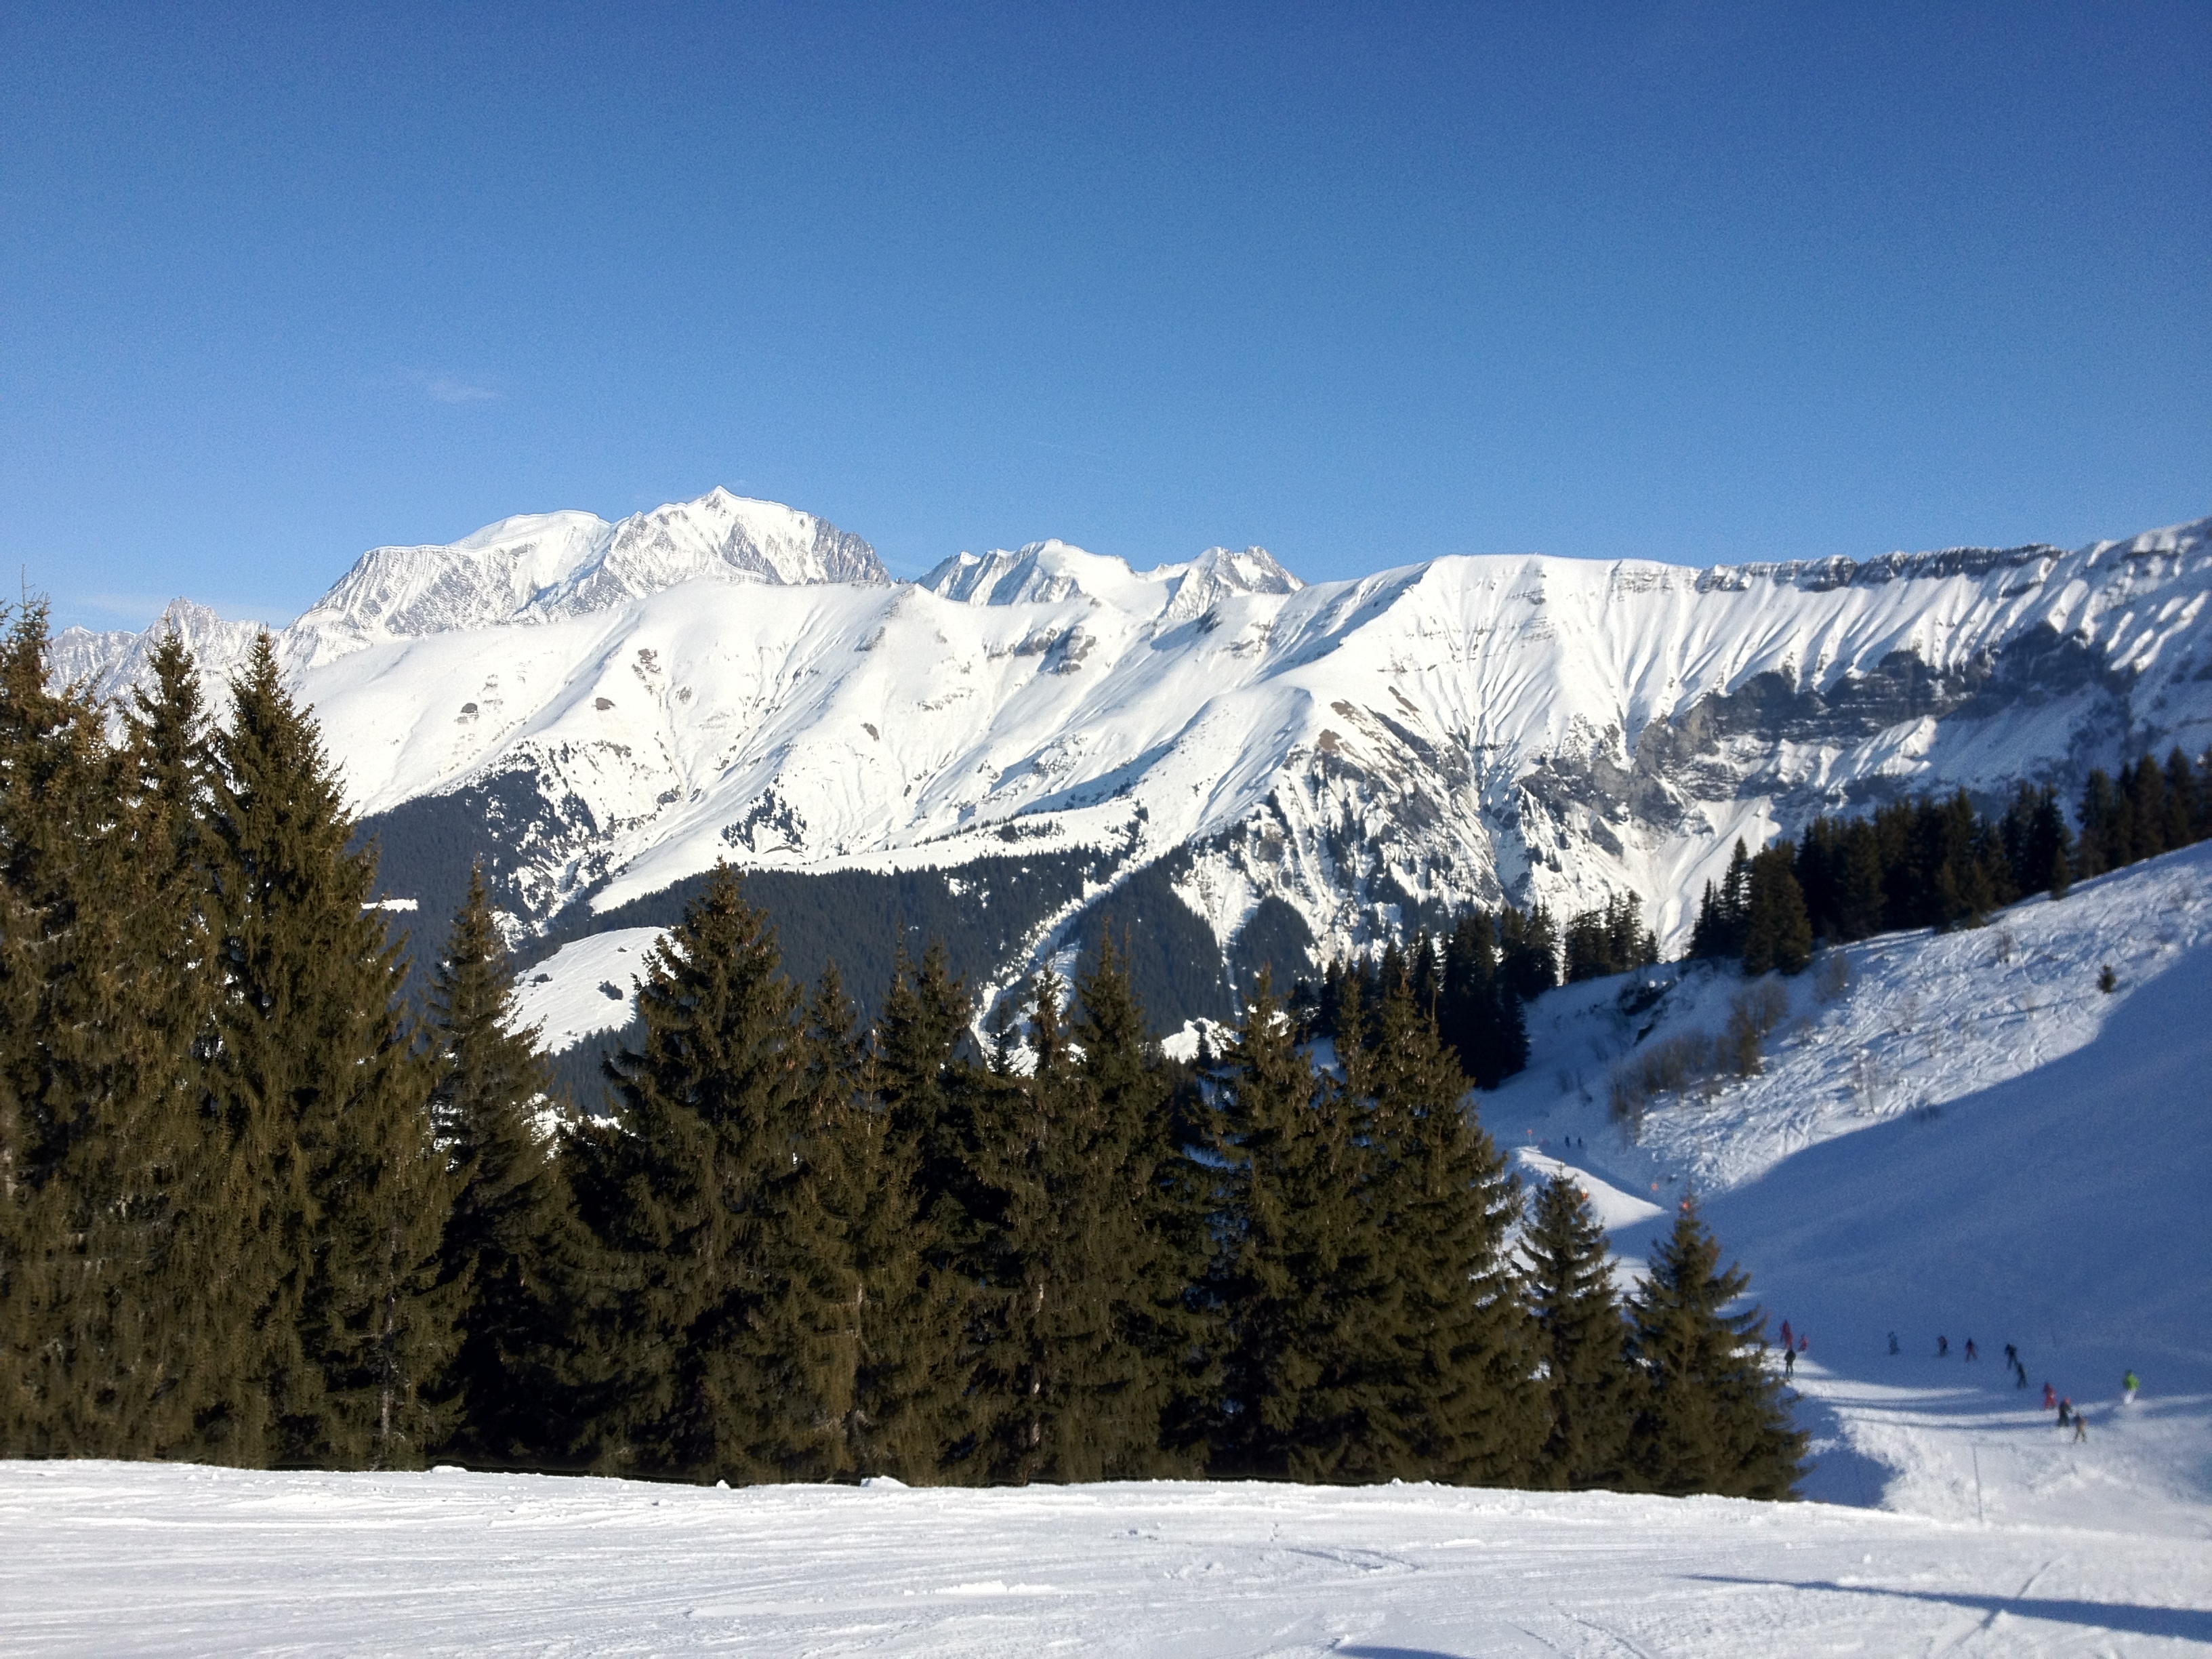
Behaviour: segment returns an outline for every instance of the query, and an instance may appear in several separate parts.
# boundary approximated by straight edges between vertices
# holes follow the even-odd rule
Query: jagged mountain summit
[[[1236,551],[1218,547],[1208,549],[1195,560],[1135,573],[1120,559],[1094,555],[1056,539],[1047,539],[1012,552],[999,550],[981,556],[963,551],[940,563],[921,579],[919,586],[945,598],[975,605],[1054,604],[1080,595],[1137,612],[1154,603],[1156,615],[1185,620],[1204,614],[1223,598],[1234,593],[1289,594],[1305,586],[1259,546]]]
[[[1256,548],[1145,571],[1058,542],[948,560],[918,584],[889,583],[866,545],[805,515],[720,493],[611,526],[581,514],[509,520],[447,549],[377,550],[280,641],[385,851],[386,884],[435,914],[481,850],[519,933],[547,939],[666,921],[653,904],[721,858],[775,878],[786,904],[818,892],[851,983],[856,928],[932,914],[992,923],[967,965],[988,989],[1092,936],[1109,912],[1162,941],[1152,994],[1164,1017],[1226,1010],[1225,975],[1404,933],[1466,902],[1544,901],[1568,911],[1636,892],[1666,942],[1687,931],[1686,898],[1724,865],[1734,840],[1790,830],[1813,813],[1934,787],[1996,794],[2023,778],[2063,784],[2143,750],[2212,743],[2211,520],[2066,551],[2047,545],[1696,569],[1635,561],[1458,556],[1307,586]],[[137,636],[71,634],[57,641],[59,670],[115,689],[133,672]],[[226,635],[181,611],[219,658]]]
[[[821,519],[777,503],[743,498],[720,488],[693,501],[670,504],[611,523],[586,512],[568,511],[509,517],[446,545],[384,546],[367,551],[327,593],[278,636],[288,666],[311,669],[368,646],[457,630],[547,622],[602,611],[690,580],[754,581],[775,585],[889,584],[890,578],[871,544]],[[88,678],[111,692],[118,671],[133,679],[143,658],[137,635],[70,629],[57,642],[56,665],[65,678]],[[149,634],[178,629],[211,669],[240,660],[262,625],[227,622],[181,599],[168,607]]]

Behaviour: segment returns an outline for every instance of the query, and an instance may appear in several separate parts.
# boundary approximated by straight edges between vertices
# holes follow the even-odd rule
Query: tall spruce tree
[[[554,1155],[550,1129],[541,1125],[549,1085],[536,1030],[520,1024],[509,955],[477,865],[434,977],[428,1024],[434,1072],[430,1110],[453,1171],[454,1192],[443,1238],[444,1279],[466,1295],[459,1319],[460,1339],[445,1386],[457,1413],[453,1445],[459,1454],[501,1464],[558,1460],[563,1306],[574,1291],[563,1283],[580,1248],[573,1206]]]
[[[1196,1465],[1199,1446],[1194,1430],[1199,1398],[1211,1388],[1192,1290],[1204,1273],[1207,1250],[1206,1178],[1178,1141],[1173,1079],[1150,1036],[1150,1025],[1130,975],[1127,951],[1107,933],[1076,986],[1079,1012],[1072,1035],[1081,1053],[1079,1075],[1097,1127],[1091,1160],[1102,1178],[1118,1183],[1125,1195],[1109,1211],[1103,1243],[1116,1284],[1115,1324],[1142,1365],[1139,1379],[1120,1394],[1101,1419],[1102,1468],[1119,1476],[1159,1475],[1188,1471]]]
[[[1039,1480],[1079,1481],[1150,1472],[1158,1449],[1164,1388],[1146,1346],[1139,1299],[1151,1253],[1146,1226],[1150,1170],[1137,1168],[1139,1124],[1127,1097],[1136,1079],[1123,1076],[1112,1099],[1095,1085],[1110,1067],[1105,1054],[1096,1069],[1078,1060],[1064,1016],[1061,984],[1048,971],[1032,982],[1028,1011],[1029,1074],[989,1095],[994,1105],[983,1135],[982,1173],[999,1194],[990,1276],[996,1292],[994,1328],[977,1376],[989,1403],[991,1462],[997,1477],[1019,1485]]]
[[[584,1127],[570,1141],[584,1216],[615,1262],[610,1293],[596,1298],[589,1333],[599,1378],[586,1442],[594,1462],[606,1468],[751,1482],[776,1478],[781,1468],[761,1455],[757,1431],[775,1384],[752,1334],[766,1286],[757,1264],[786,1181],[799,1158],[807,1084],[796,993],[783,975],[767,920],[744,901],[736,874],[723,865],[648,957],[637,1004],[646,1031],[640,1049],[622,1051],[607,1063],[618,1122],[610,1130]]]
[[[1549,1425],[1536,1460],[1536,1480],[1560,1489],[1620,1488],[1626,1480],[1626,1458],[1638,1401],[1626,1351],[1629,1332],[1614,1285],[1607,1241],[1584,1195],[1570,1177],[1560,1173],[1540,1189],[1522,1244],[1528,1263],[1528,1295],[1536,1327]]]
[[[1263,971],[1226,1064],[1214,1154],[1221,1164],[1220,1250],[1211,1286],[1221,1317],[1222,1418],[1212,1440],[1217,1473],[1316,1480],[1356,1480],[1404,1450],[1377,1443],[1393,1428],[1378,1393],[1378,1345],[1395,1322],[1392,1286],[1370,1218],[1368,1160],[1356,1087],[1323,1087],[1274,998],[1269,974]],[[1358,1043],[1341,1048],[1352,1064]]]
[[[1751,900],[1753,861],[1744,841],[1736,840],[1725,878],[1717,888],[1709,882],[1705,886],[1687,955],[1695,959],[1722,959],[1741,956]]]
[[[1388,1316],[1376,1356],[1382,1371],[1370,1429],[1377,1477],[1388,1474],[1460,1484],[1518,1485],[1528,1474],[1531,1451],[1542,1434],[1541,1403],[1533,1382],[1533,1339],[1507,1239],[1519,1212],[1519,1192],[1492,1140],[1462,1106],[1466,1080],[1406,983],[1388,987],[1374,1022],[1376,1042],[1353,1080],[1367,1092],[1370,1192],[1366,1222],[1389,1278]]]
[[[15,612],[0,659],[0,1442],[22,1451],[121,1456],[189,1455],[255,1462],[263,1454],[232,1431],[252,1402],[240,1388],[239,1279],[207,1264],[229,1261],[237,1165],[222,1125],[206,1111],[201,1048],[211,994],[191,829],[206,781],[196,684],[189,658],[172,638],[150,653],[157,684],[125,714],[130,740],[119,752],[105,740],[105,713],[76,690],[46,684],[45,607],[32,602]],[[164,757],[178,762],[172,789],[155,775]],[[147,722],[167,723],[156,742]]]
[[[845,1471],[864,1475],[887,1474],[914,1483],[936,1479],[945,1443],[957,1434],[963,1285],[931,1260],[929,1224],[923,1215],[917,1142],[902,1128],[877,1086],[878,1060],[853,1036],[851,1013],[832,967],[810,1006],[808,1073],[811,1109],[803,1182],[793,1199],[827,1219],[836,1249],[837,1291],[849,1300],[853,1372],[836,1462]]]
[[[918,964],[900,951],[891,984],[875,1025],[866,1075],[882,1121],[876,1126],[886,1179],[902,1182],[910,1192],[910,1218],[902,1231],[918,1258],[911,1302],[879,1309],[868,1349],[880,1371],[864,1375],[860,1405],[872,1441],[861,1467],[911,1480],[980,1480],[984,1465],[974,1454],[975,1401],[969,1383],[978,1346],[981,1298],[976,1294],[985,1197],[975,1171],[977,1150],[973,1110],[981,1080],[962,1054],[974,1008],[964,984],[952,975],[943,945],[932,941]]]
[[[1763,1316],[1756,1308],[1732,1316],[1725,1310],[1748,1290],[1749,1277],[1735,1266],[1720,1269],[1720,1247],[1691,1199],[1683,1201],[1670,1235],[1652,1251],[1650,1276],[1631,1303],[1632,1355],[1640,1371],[1639,1408],[1628,1454],[1632,1480],[1643,1490],[1673,1495],[1699,1493],[1772,1499],[1795,1497],[1808,1437],[1792,1426],[1779,1376],[1764,1364]]]
[[[441,1243],[451,1182],[428,1117],[429,1070],[401,1021],[402,962],[374,901],[374,852],[348,850],[353,827],[311,718],[286,691],[270,639],[264,634],[232,689],[231,723],[218,740],[210,848],[220,960],[227,978],[214,1079],[249,1165],[262,1174],[245,1221],[245,1270],[265,1288],[256,1368],[281,1424],[284,1460],[391,1468],[419,1462],[443,1432],[430,1391],[454,1347],[459,1293],[441,1280]]]
[[[1803,892],[1793,872],[1794,844],[1785,840],[1764,850],[1752,862],[1741,931],[1741,953],[1744,974],[1754,976],[1778,970],[1785,975],[1799,974],[1811,963],[1813,933]]]

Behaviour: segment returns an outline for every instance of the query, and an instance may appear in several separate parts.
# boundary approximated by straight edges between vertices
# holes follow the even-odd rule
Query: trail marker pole
[[[1986,1525],[1984,1510],[1982,1483],[1978,1466],[1978,1446],[1977,1443],[1970,1447],[1972,1452],[1976,1488],[1978,1524]]]

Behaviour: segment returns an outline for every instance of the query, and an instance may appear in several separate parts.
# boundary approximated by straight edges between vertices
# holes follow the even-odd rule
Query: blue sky
[[[2117,534],[2212,512],[2212,6],[1045,6],[4,7],[0,23],[0,549],[70,623],[141,625],[175,592],[274,620],[296,613],[372,544],[450,539],[507,514],[580,506],[611,517],[722,484],[826,514],[913,574],[950,552],[1058,535],[1140,564],[1256,541],[1314,580],[1452,552],[1527,552],[1707,562]]]

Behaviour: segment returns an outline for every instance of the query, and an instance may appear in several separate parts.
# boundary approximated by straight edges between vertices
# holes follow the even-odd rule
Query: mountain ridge
[[[2019,781],[2061,784],[2148,747],[2212,744],[2211,520],[2065,550],[2042,545],[1705,568],[1516,556],[1444,558],[1309,586],[1256,549],[1142,571],[1057,541],[948,560],[913,585],[815,552],[846,533],[783,507],[781,551],[802,580],[771,580],[722,554],[736,509],[690,504],[677,529],[642,514],[623,558],[611,535],[580,552],[562,514],[489,526],[471,552],[502,620],[398,635],[460,556],[444,548],[412,562],[413,586],[370,580],[362,562],[278,642],[301,693],[317,706],[355,804],[397,848],[426,812],[481,839],[518,938],[666,890],[720,859],[785,872],[957,868],[1010,849],[1088,850],[1073,882],[988,977],[1004,983],[1095,927],[1109,896],[1142,872],[1218,942],[1225,973],[1263,907],[1279,948],[1338,951],[1430,925],[1458,904],[1510,900],[1571,911],[1633,892],[1668,944],[1687,930],[1686,897],[1724,864],[1734,839],[1788,832],[1809,816],[1929,788],[1996,795]],[[57,672],[119,690],[145,636],[70,634],[56,641]],[[179,613],[220,658],[252,634],[195,610]],[[438,881],[392,862],[386,881],[434,902]]]

